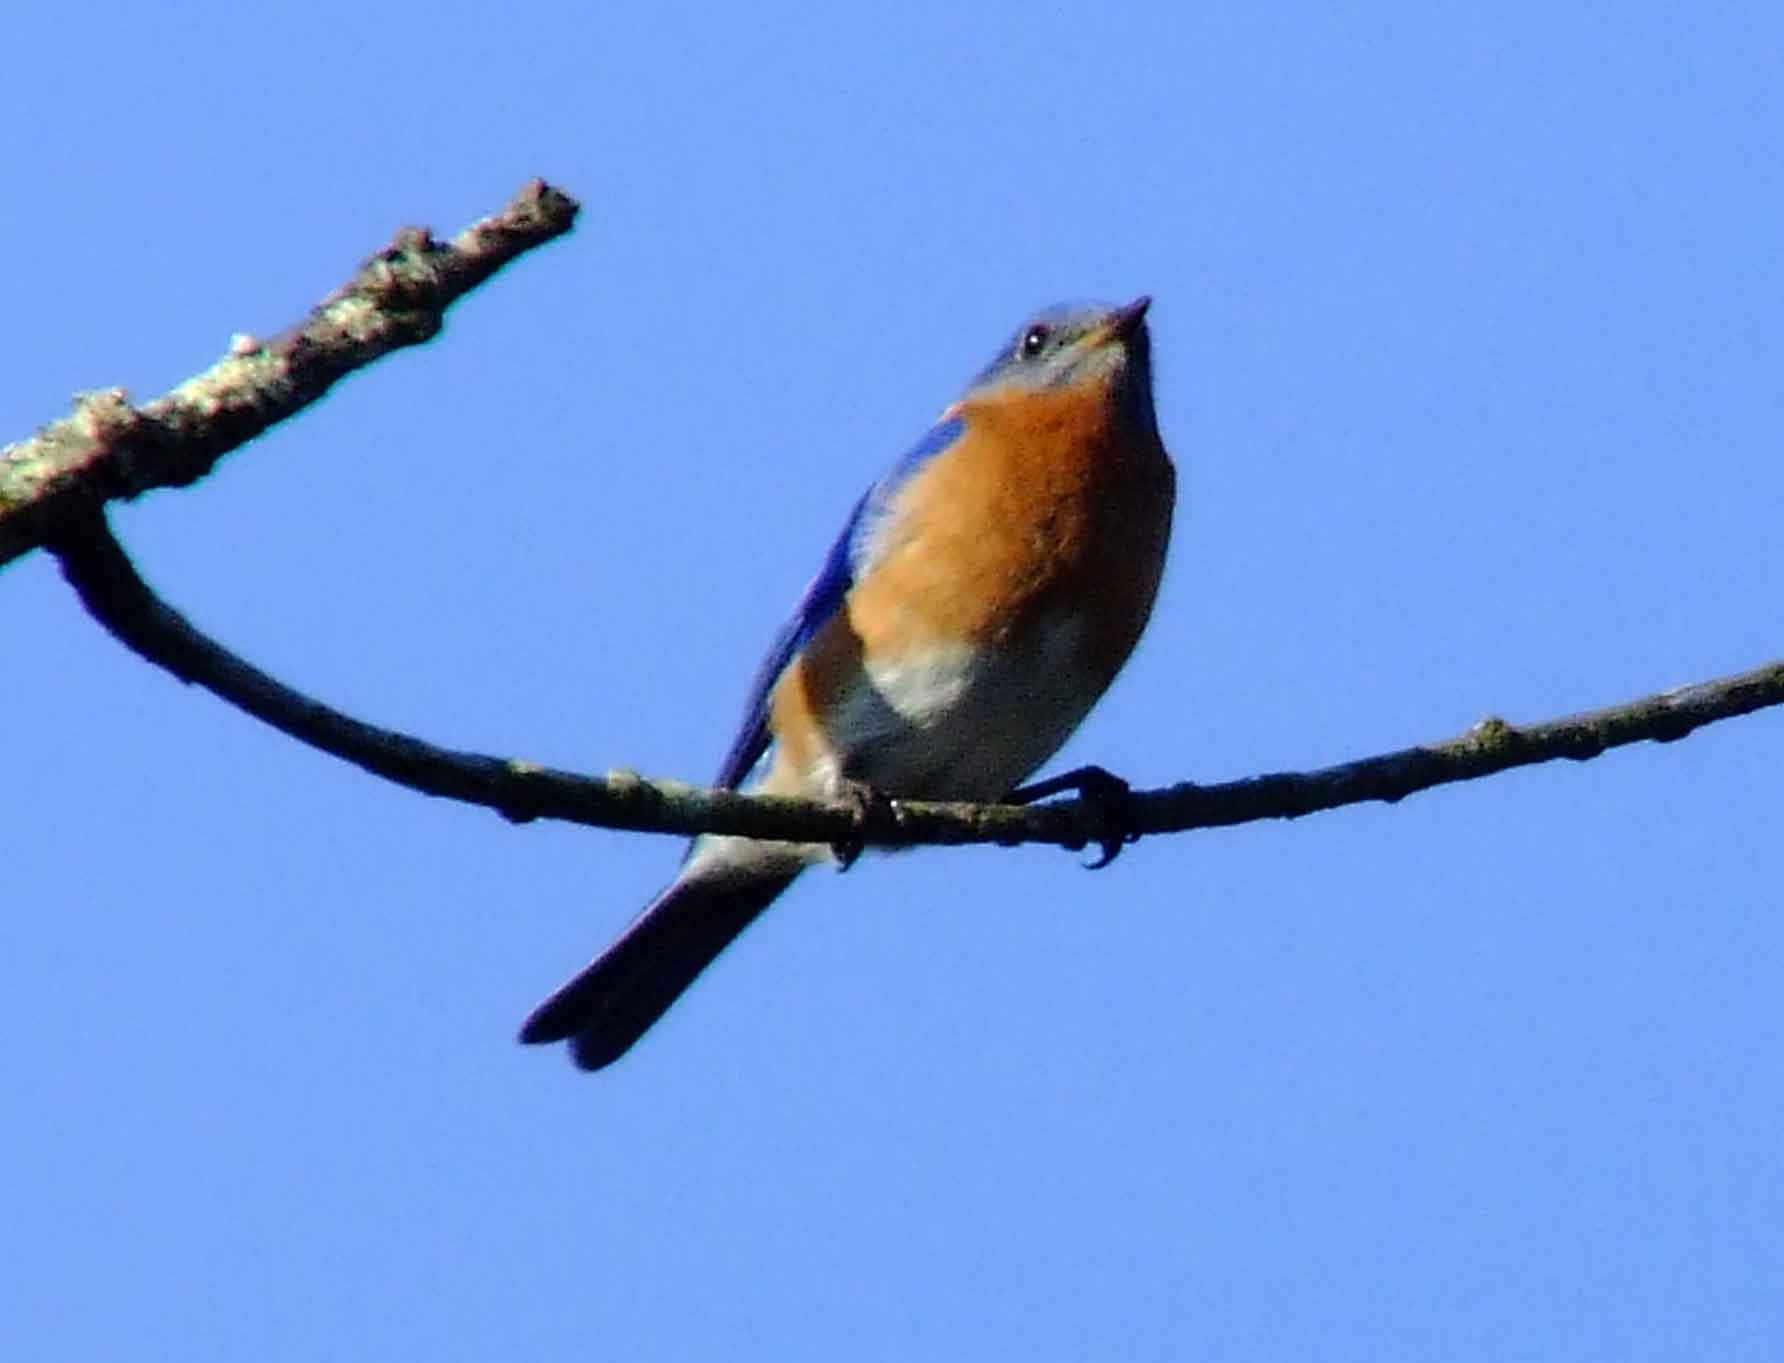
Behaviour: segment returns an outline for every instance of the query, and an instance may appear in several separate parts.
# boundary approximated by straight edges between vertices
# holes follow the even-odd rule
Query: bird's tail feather
[[[600,1069],[618,1059],[657,1021],[708,965],[786,889],[806,865],[806,859],[755,857],[744,864],[696,855],[611,946],[534,1009],[518,1034],[524,1044],[569,1040],[575,1064],[586,1070]]]

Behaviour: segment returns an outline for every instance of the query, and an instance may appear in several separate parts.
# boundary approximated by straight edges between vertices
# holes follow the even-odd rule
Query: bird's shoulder
[[[958,444],[966,427],[957,407],[950,407],[857,500],[822,560],[820,567],[773,638],[748,691],[739,728],[721,764],[715,783],[722,788],[736,788],[744,781],[769,746],[768,701],[775,684],[798,653],[835,614],[860,578],[872,570],[888,519],[899,502],[900,494],[931,464]]]

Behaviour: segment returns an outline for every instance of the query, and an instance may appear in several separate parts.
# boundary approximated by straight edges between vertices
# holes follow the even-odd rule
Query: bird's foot
[[[1134,830],[1131,788],[1128,782],[1099,766],[1089,765],[1018,788],[1005,797],[1006,804],[1027,805],[1070,791],[1075,793],[1087,806],[1096,824],[1092,839],[1100,845],[1101,855],[1086,868],[1100,869],[1112,863],[1125,845],[1138,841],[1140,833]]]
[[[839,783],[834,793],[838,800],[853,806],[855,813],[853,829],[844,839],[832,844],[831,849],[839,871],[846,871],[857,861],[865,848],[867,826],[874,815],[890,807],[892,802],[889,797],[868,782],[856,778],[844,777]]]

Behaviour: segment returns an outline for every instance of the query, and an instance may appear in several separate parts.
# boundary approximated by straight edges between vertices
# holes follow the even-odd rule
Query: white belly
[[[833,770],[815,774],[822,778],[853,777],[890,796],[991,801],[1011,791],[1059,749],[1098,699],[1102,687],[1081,659],[1085,629],[1077,617],[1060,617],[1031,631],[1018,646],[994,650],[952,645],[868,666],[866,677],[849,690],[826,719],[825,728],[833,744]]]

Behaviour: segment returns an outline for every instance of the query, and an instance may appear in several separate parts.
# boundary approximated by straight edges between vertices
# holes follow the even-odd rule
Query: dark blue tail
[[[667,1010],[709,964],[788,887],[801,868],[712,875],[691,866],[641,913],[613,944],[533,1010],[520,1029],[519,1040],[531,1044],[569,1041],[574,1062],[584,1070],[600,1069],[621,1057]]]

